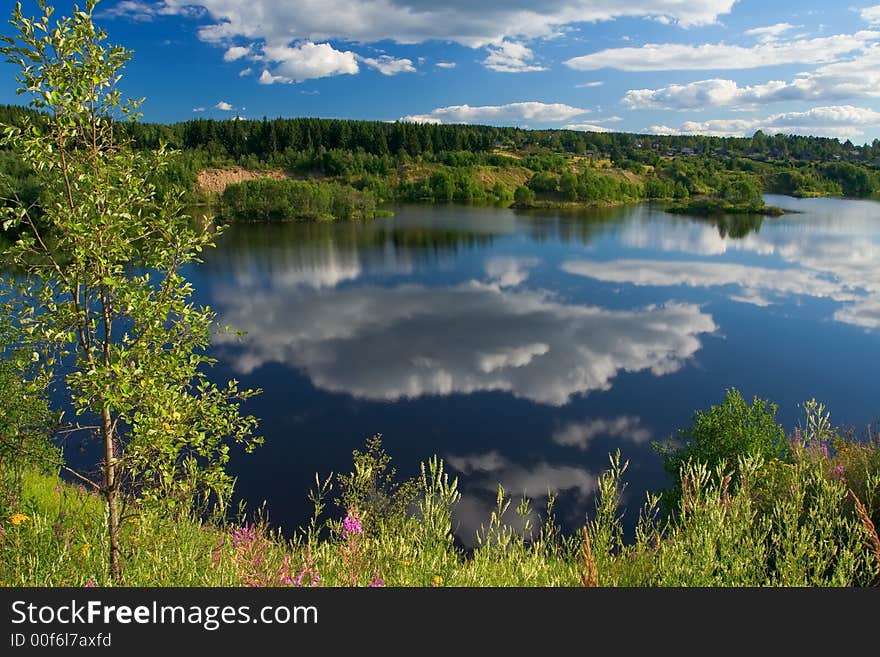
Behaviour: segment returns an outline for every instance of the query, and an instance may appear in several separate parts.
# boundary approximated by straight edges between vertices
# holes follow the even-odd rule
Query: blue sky
[[[135,51],[122,87],[127,96],[145,96],[144,120],[170,122],[199,117],[315,116],[360,119],[482,123],[530,127],[682,134],[752,135],[756,130],[829,136],[864,143],[880,136],[880,5],[867,2],[844,5],[832,0],[545,0],[182,0],[102,0],[95,13],[112,40]],[[0,102],[22,102],[14,93],[14,69],[7,64],[0,76]],[[59,13],[70,12],[71,1],[54,2]],[[25,13],[37,14],[36,3],[24,0]]]

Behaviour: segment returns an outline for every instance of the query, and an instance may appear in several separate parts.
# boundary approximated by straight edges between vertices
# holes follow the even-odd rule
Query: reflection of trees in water
[[[254,251],[281,250],[292,247],[299,248],[310,245],[318,246],[331,244],[339,248],[363,248],[391,246],[402,249],[453,250],[463,247],[475,247],[491,245],[493,238],[491,234],[440,228],[396,226],[390,227],[371,222],[317,223],[242,225],[230,226],[223,237],[223,249],[231,251]]]
[[[410,272],[415,264],[430,264],[444,258],[453,258],[464,251],[475,251],[493,246],[498,239],[519,234],[538,244],[554,240],[566,243],[588,244],[632,219],[649,218],[653,211],[649,204],[636,206],[544,211],[512,211],[454,206],[447,208],[403,208],[394,219],[363,222],[331,222],[240,225],[229,226],[220,240],[220,249],[206,254],[206,268],[237,272],[245,272],[254,269],[271,272],[302,270],[326,270],[335,282],[357,278],[364,270]],[[704,218],[688,218],[694,222],[715,224],[722,238],[742,238],[761,229],[763,217],[750,215],[730,215]],[[321,286],[332,283],[327,279]]]
[[[435,252],[454,253],[463,248],[468,249],[490,247],[494,240],[494,236],[488,234],[436,229],[403,229],[385,232],[376,235],[376,242],[381,245],[390,243],[395,249],[406,250],[416,249]]]
[[[723,238],[742,239],[752,233],[758,234],[763,224],[764,216],[755,214],[737,214],[735,215],[722,215],[707,217],[694,217],[691,219],[704,223],[711,223],[717,226],[720,236]]]
[[[525,233],[535,242],[555,240],[588,244],[612,225],[628,217],[640,208],[593,208],[568,211],[541,211],[513,212],[501,209],[452,206],[448,208],[404,208],[394,219],[363,222],[300,222],[229,226],[221,239],[221,249],[206,256],[207,267],[235,267],[234,263],[258,260],[268,267],[281,264],[294,265],[301,259],[306,263],[319,259],[321,253],[334,255],[334,259],[355,262],[381,260],[392,254],[397,262],[405,261],[410,263],[436,260],[439,256],[453,256],[462,251],[484,249],[493,245],[498,238]]]
[[[517,217],[526,218],[529,237],[536,242],[542,242],[553,239],[567,243],[574,242],[588,244],[615,224],[628,219],[639,207],[593,207],[550,211],[544,210],[525,210],[517,211]]]
[[[379,222],[309,223],[238,225],[229,226],[218,242],[219,249],[206,254],[204,267],[209,270],[248,274],[258,270],[276,275],[312,272],[300,280],[321,287],[356,278],[365,270],[396,272],[411,271],[416,263],[430,264],[442,258],[453,258],[462,250],[473,250],[490,247],[496,237],[488,231],[479,232],[421,225],[403,226]]]

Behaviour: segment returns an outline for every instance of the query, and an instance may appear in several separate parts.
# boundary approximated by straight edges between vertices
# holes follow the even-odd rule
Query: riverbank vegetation
[[[755,176],[748,174],[743,174],[736,177],[731,177],[723,181],[713,195],[692,197],[685,201],[679,202],[667,208],[668,212],[695,216],[746,215],[779,216],[785,213],[780,207],[767,205],[764,200],[760,182]]]
[[[171,514],[129,500],[122,529],[126,561],[125,584],[139,586],[822,586],[866,586],[879,583],[880,545],[875,527],[880,517],[880,442],[874,437],[859,441],[832,429],[827,411],[814,401],[805,405],[804,423],[787,436],[774,419],[775,407],[757,399],[750,406],[733,390],[720,405],[696,414],[693,425],[682,432],[679,447],[664,446],[667,465],[677,467],[673,489],[641,498],[625,495],[627,463],[616,453],[598,479],[596,502],[583,528],[565,533],[555,521],[552,500],[547,509],[534,509],[527,499],[513,499],[499,486],[496,506],[478,532],[476,548],[464,551],[454,539],[456,507],[462,495],[438,457],[429,458],[411,480],[392,477],[390,460],[376,437],[355,454],[351,473],[317,480],[311,493],[315,516],[306,526],[285,535],[263,516],[241,513],[232,521],[220,513],[207,518],[201,506]],[[3,496],[0,541],[0,583],[9,586],[109,586],[107,554],[99,545],[107,523],[99,496],[53,475],[26,470],[19,495]],[[626,536],[623,519],[637,515],[635,532]]]
[[[227,186],[218,201],[218,211],[222,220],[242,222],[294,220],[303,221],[372,219],[377,215],[375,195],[368,191],[360,191],[345,185],[294,180],[276,180],[267,178],[247,181]]]
[[[215,233],[193,226],[174,187],[159,193],[153,178],[170,160],[167,150],[138,151],[119,146],[116,116],[137,117],[138,101],[124,100],[115,85],[131,54],[123,48],[105,44],[107,35],[92,22],[95,0],[87,0],[86,9],[52,23],[53,8],[39,2],[41,17],[28,18],[17,3],[10,21],[17,37],[4,37],[0,52],[19,66],[19,92],[33,94],[33,107],[48,110],[37,123],[23,115],[20,125],[4,125],[0,143],[16,155],[39,189],[38,207],[13,194],[0,209],[2,224],[18,238],[1,253],[4,269],[15,267],[15,277],[0,279],[0,328],[12,355],[7,367],[39,390],[58,389],[58,404],[74,417],[64,422],[64,434],[89,433],[102,445],[100,472],[65,471],[101,495],[110,578],[122,582],[124,504],[133,489],[141,502],[169,509],[185,505],[196,495],[223,497],[232,489],[232,477],[225,471],[231,442],[252,448],[261,441],[254,433],[256,419],[240,413],[240,404],[259,391],[241,389],[235,380],[217,385],[205,372],[215,362],[206,354],[215,318],[211,309],[192,303],[192,287],[180,272],[214,244]],[[23,419],[33,416],[42,396],[36,393],[33,406],[11,416],[4,403],[5,442],[14,446],[2,469],[21,467],[19,462],[44,452],[31,444],[41,433]],[[29,387],[14,386],[24,396]]]
[[[165,168],[150,174],[160,196],[179,184],[186,190],[188,204],[210,204],[222,214],[221,189],[201,187],[198,175],[205,170],[244,169],[249,175],[307,180],[319,185],[341,185],[372,196],[377,204],[397,202],[444,203],[487,203],[526,208],[603,206],[651,200],[667,202],[684,212],[774,212],[724,200],[727,190],[745,180],[760,192],[806,197],[826,196],[873,197],[880,191],[880,141],[860,146],[834,139],[757,133],[751,138],[643,135],[456,125],[429,125],[303,118],[219,121],[200,119],[169,125],[133,123],[118,126],[135,150],[149,151],[162,145],[180,152]],[[0,186],[35,200],[38,192],[31,174],[12,151],[0,151]],[[26,120],[39,124],[46,116],[17,106],[0,107],[0,122],[15,126]],[[278,218],[288,206],[273,207],[272,198],[254,201],[257,211]]]

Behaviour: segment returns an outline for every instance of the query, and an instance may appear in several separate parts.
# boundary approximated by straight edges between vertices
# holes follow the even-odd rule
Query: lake
[[[667,439],[699,409],[721,401],[728,386],[779,403],[779,419],[790,432],[801,419],[801,402],[814,397],[828,405],[834,421],[861,432],[880,415],[876,381],[880,349],[880,206],[877,202],[768,196],[766,202],[799,212],[772,219],[740,218],[717,222],[670,215],[649,204],[573,214],[455,206],[393,207],[396,216],[367,223],[244,225],[232,226],[202,264],[190,272],[199,300],[217,310],[220,323],[248,333],[243,337],[217,336],[215,373],[264,390],[246,409],[259,417],[266,443],[253,454],[234,456],[238,495],[254,507],[266,499],[270,520],[289,529],[306,522],[311,510],[306,496],[316,473],[348,472],[352,453],[378,432],[402,475],[416,475],[419,461],[437,453],[460,480],[463,499],[457,511],[458,536],[471,545],[475,530],[489,519],[498,482],[514,497],[529,496],[541,509],[549,491],[559,496],[559,520],[570,529],[593,509],[596,478],[616,449],[628,460],[626,506],[634,516],[647,491],[669,484],[650,441]]]

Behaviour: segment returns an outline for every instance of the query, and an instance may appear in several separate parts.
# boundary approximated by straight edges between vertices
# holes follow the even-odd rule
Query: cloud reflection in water
[[[432,395],[466,394],[481,391],[506,391],[516,397],[554,406],[565,405],[573,395],[606,389],[620,372],[650,371],[658,376],[675,372],[701,348],[700,336],[717,330],[712,317],[693,304],[670,303],[625,311],[612,311],[600,307],[562,303],[543,291],[508,291],[496,285],[473,281],[459,285],[435,288],[418,285],[324,289],[319,292],[308,287],[216,290],[215,299],[222,321],[248,333],[244,343],[236,346],[237,337],[221,336],[217,342],[233,350],[228,357],[237,371],[245,375],[268,363],[281,363],[305,372],[317,388],[369,400],[388,401]]]

